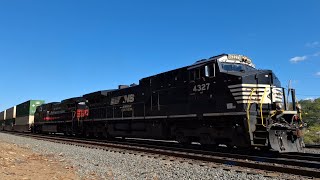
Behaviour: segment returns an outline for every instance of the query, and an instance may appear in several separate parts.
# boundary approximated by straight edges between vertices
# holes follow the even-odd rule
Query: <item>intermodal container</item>
[[[14,125],[15,123],[15,119],[6,119],[5,121],[5,125]]]
[[[15,124],[15,119],[6,119],[4,123],[5,124],[3,128],[4,130],[11,131],[13,130],[14,122]]]
[[[6,110],[6,119],[12,119],[16,118],[16,106],[13,107]]]
[[[45,102],[42,100],[30,100],[28,101],[27,101],[18,105],[17,104],[16,112],[16,116],[19,117],[33,116],[36,110],[37,106],[39,106]]]
[[[34,116],[32,115],[33,116],[27,115],[29,116],[17,117],[15,120],[15,125],[28,125],[33,123],[34,121]]]
[[[4,130],[5,124],[5,120],[0,120],[0,130]]]
[[[1,112],[0,113],[0,120],[5,120],[6,118],[6,110]]]

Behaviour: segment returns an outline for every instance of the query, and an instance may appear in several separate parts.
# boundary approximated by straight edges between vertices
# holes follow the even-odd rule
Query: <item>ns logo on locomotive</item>
[[[191,65],[140,79],[138,86],[134,84],[130,86],[121,85],[118,89],[104,90],[65,100],[41,105],[36,109],[34,121],[31,125],[32,132],[39,133],[62,133],[72,135],[98,136],[107,138],[122,137],[171,140],[175,140],[183,144],[189,144],[196,141],[202,145],[216,145],[223,144],[229,147],[248,148],[257,147],[270,149],[281,152],[296,152],[303,151],[304,145],[301,132],[304,127],[300,113],[301,108],[296,103],[294,88],[289,90],[293,101],[288,105],[285,90],[276,76],[271,70],[257,70],[249,58],[241,55],[223,54],[206,59],[200,60]]]

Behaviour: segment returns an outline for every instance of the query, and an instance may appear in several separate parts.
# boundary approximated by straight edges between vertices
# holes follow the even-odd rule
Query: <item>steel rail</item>
[[[211,152],[200,150],[195,150],[173,147],[166,147],[154,145],[143,145],[134,143],[128,144],[115,143],[96,141],[86,140],[82,140],[74,138],[57,137],[51,136],[46,136],[30,134],[14,134],[27,137],[30,137],[41,140],[47,140],[60,143],[80,145],[81,146],[98,148],[108,150],[109,148],[122,149],[124,150],[140,152],[163,155],[202,161],[207,162],[221,163],[222,164],[237,166],[276,172],[320,178],[320,162],[311,161],[291,160],[283,158],[271,158],[265,157],[236,154],[216,152]]]

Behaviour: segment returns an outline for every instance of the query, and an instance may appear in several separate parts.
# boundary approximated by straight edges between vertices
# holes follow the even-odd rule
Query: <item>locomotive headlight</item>
[[[283,104],[278,102],[277,104],[276,102],[276,110],[281,111],[279,110],[283,110]]]

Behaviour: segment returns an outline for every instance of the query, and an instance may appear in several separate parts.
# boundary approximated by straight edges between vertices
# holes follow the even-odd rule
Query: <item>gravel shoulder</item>
[[[20,147],[31,150],[43,157],[53,157],[59,162],[61,167],[70,167],[66,170],[74,170],[77,176],[73,176],[74,179],[80,178],[81,179],[151,179],[155,180],[162,179],[222,179],[230,180],[235,179],[258,179],[262,180],[273,179],[303,179],[303,177],[299,177],[283,175],[272,177],[266,177],[261,174],[255,174],[240,172],[235,169],[225,170],[226,165],[216,165],[216,167],[202,166],[196,163],[190,164],[187,162],[182,163],[177,161],[170,161],[170,159],[154,158],[126,153],[113,152],[96,149],[92,149],[81,147],[50,142],[38,140],[1,133],[0,134],[0,142],[8,142]],[[60,171],[59,169],[51,168],[56,172]]]
[[[314,148],[305,148],[305,152],[307,153],[320,154],[320,149]]]
[[[13,179],[20,179],[24,180],[33,179],[66,179],[64,180],[73,179],[79,179],[72,167],[68,166],[63,166],[57,159],[52,156],[44,156],[40,154],[32,152],[33,151],[23,148],[17,146],[17,145],[4,142],[0,139],[0,179],[4,179],[8,180]]]

